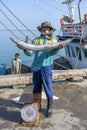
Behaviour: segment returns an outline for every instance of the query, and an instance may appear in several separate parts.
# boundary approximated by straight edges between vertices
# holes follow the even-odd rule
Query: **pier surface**
[[[25,74],[20,74],[8,75],[0,76],[0,87],[8,85],[8,86],[11,85],[16,85],[31,84],[32,82],[32,73],[29,73]],[[78,81],[76,80],[81,80],[85,77],[87,77],[87,69],[71,69],[69,70],[53,70],[52,73],[52,78],[53,80],[64,79],[64,78],[68,79],[72,79]]]
[[[3,87],[3,85],[0,89],[0,130],[39,130],[87,130],[87,79],[85,79],[81,82],[68,82],[70,81],[53,82],[53,86],[55,94],[55,96],[59,97],[59,99],[54,99],[53,106],[53,114],[51,118],[47,118],[45,117],[46,107],[46,99],[42,99],[42,116],[40,125],[38,128],[34,127],[33,128],[29,127],[25,127],[21,126],[20,121],[21,121],[21,117],[20,113],[23,106],[19,104],[14,103],[12,100],[12,99],[22,95],[22,94],[26,88],[28,92],[32,91],[33,85],[30,85],[24,88],[19,87],[14,89],[10,87]]]

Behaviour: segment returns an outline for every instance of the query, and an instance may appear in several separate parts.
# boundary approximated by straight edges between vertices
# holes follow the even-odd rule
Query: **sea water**
[[[6,30],[0,30],[0,64],[5,64],[6,66],[6,68],[10,68],[11,67],[12,59],[14,59],[15,53],[19,53],[20,54],[20,58],[22,62],[22,64],[24,64],[28,66],[31,66],[32,62],[34,57],[33,56],[31,57],[25,55],[22,50],[21,50],[17,47],[15,43],[13,43],[10,39],[10,37],[15,37]],[[60,50],[58,54],[53,57],[54,58],[59,58],[61,56],[65,56],[65,50],[64,48]],[[33,34],[31,34],[26,31],[23,33],[26,33],[26,37],[28,34],[29,39],[33,40],[33,39],[36,37],[31,35]],[[20,39],[25,40],[25,38],[19,34],[18,35],[17,31],[14,31],[14,32]],[[34,31],[37,36],[39,35],[38,31]],[[55,38],[57,34],[57,33],[56,31]]]

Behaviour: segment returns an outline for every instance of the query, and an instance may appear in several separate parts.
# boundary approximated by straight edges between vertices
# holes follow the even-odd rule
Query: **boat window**
[[[71,46],[72,56],[75,57],[75,48]]]
[[[78,57],[79,60],[82,60],[81,53],[81,51],[79,47],[76,47],[76,53]]]
[[[68,52],[67,47],[67,46],[65,46],[65,52],[67,56],[68,54],[67,50]]]
[[[68,54],[71,58],[70,51],[69,44],[68,46],[67,44]]]
[[[85,49],[83,49],[84,57],[85,55],[85,60],[87,60],[87,50]]]

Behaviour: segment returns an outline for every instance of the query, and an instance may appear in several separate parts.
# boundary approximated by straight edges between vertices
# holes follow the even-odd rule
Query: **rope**
[[[16,35],[4,24],[0,21],[1,24],[13,35],[17,38],[18,38],[17,35]]]
[[[68,14],[68,11],[62,9],[58,7],[53,6],[53,5],[48,3],[47,1],[42,0],[39,2],[41,2],[46,5],[53,8],[54,8],[59,10],[57,11],[64,12],[64,14]],[[75,16],[76,20],[77,19],[79,18]],[[61,3],[58,1],[57,1],[57,2]],[[57,20],[58,22],[58,19]]]
[[[57,21],[59,20],[53,15],[49,13],[41,7],[38,5],[36,6],[40,8],[39,9],[45,13],[47,16],[48,14],[48,18],[50,16]],[[27,1],[30,2],[31,4],[35,4],[31,1]]]
[[[22,35],[26,37],[26,35],[20,30],[18,28],[6,15],[1,9],[0,10],[2,13],[9,21],[21,34],[24,34]]]
[[[76,62],[74,66],[74,68],[75,70],[78,64],[78,62],[80,50],[79,50],[76,58]],[[80,40],[80,46],[82,43],[83,34],[84,30],[82,28],[82,34]],[[61,33],[62,29],[60,29],[60,31]],[[63,65],[62,67],[64,67]],[[60,56],[61,56],[61,55],[60,54]],[[65,57],[64,56],[64,58],[65,58]],[[59,33],[59,34],[60,34],[60,33]]]
[[[77,56],[76,62],[74,66],[74,70],[77,66],[78,64],[79,55],[80,51],[79,49]],[[84,32],[82,28],[82,34],[80,40],[80,46],[82,44],[83,32]]]
[[[5,8],[18,20],[25,28],[35,36],[37,37],[36,33],[35,35],[23,22],[11,11],[1,0],[0,1]]]
[[[69,68],[64,66],[58,63],[54,62],[53,63],[55,64],[66,69],[71,69]]]
[[[37,36],[25,25],[24,25],[22,21],[20,21],[21,20],[17,18],[11,11],[12,10],[9,10],[7,6],[0,0],[0,1],[5,8],[18,20],[25,28],[35,36]],[[19,30],[15,24],[13,24],[13,22],[5,15],[3,11],[1,11],[6,18],[15,26],[18,31],[20,31],[25,37],[25,34]],[[8,29],[6,25],[5,25],[0,21],[1,24],[10,32],[16,37],[17,37],[9,28]],[[75,69],[78,63],[78,59],[80,51],[78,51],[77,59],[75,65],[76,66],[74,67]],[[82,43],[82,39],[83,33],[80,39],[80,46]],[[39,6],[39,8],[45,12],[47,15],[48,13],[41,8]],[[60,65],[63,67],[65,66]],[[67,68],[66,66],[65,68]],[[46,4],[47,4],[47,3],[46,2]],[[56,64],[57,64],[57,63],[56,62]],[[58,63],[58,65],[59,65],[59,64]]]

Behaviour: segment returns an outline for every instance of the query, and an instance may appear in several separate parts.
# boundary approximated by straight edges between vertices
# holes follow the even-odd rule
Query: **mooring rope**
[[[74,68],[75,70],[78,64],[78,62],[80,51],[79,49],[78,52],[76,59],[76,62],[74,66]],[[82,44],[83,34],[84,30],[82,28],[82,34],[80,40],[80,46]]]
[[[69,69],[71,68],[69,68],[64,66],[56,62],[52,62],[56,65],[62,67],[68,70]]]
[[[0,0],[0,1],[5,8],[18,20],[25,28],[35,36],[37,37],[37,35],[30,30],[18,17],[5,5],[2,1],[3,0]]]
[[[4,23],[0,21],[0,22],[11,34],[17,38],[19,37],[13,33]]]
[[[1,9],[0,10],[2,13],[8,20],[10,22],[21,34],[26,37],[26,35],[20,30],[18,28],[8,17]]]

